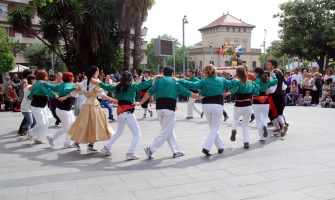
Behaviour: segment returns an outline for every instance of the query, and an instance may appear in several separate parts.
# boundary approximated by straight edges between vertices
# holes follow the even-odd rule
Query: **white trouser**
[[[269,108],[269,104],[253,104],[252,107],[255,117],[256,121],[257,129],[259,133],[259,135],[261,140],[265,140],[265,137],[263,135],[263,126],[267,127],[268,117]]]
[[[174,127],[176,122],[175,117],[175,112],[167,109],[163,109],[161,110],[157,110],[157,117],[159,122],[161,126],[161,129],[158,135],[154,140],[150,147],[151,151],[153,152],[157,151],[167,140],[169,146],[170,146],[172,153],[176,153],[176,152],[180,151],[175,135],[174,131]]]
[[[34,117],[36,121],[36,126],[35,124],[34,128],[30,129],[29,134],[33,137],[37,136],[36,137],[35,139],[39,141],[43,141],[47,132],[48,128],[48,119],[46,107],[43,107],[43,108],[31,106],[31,110]]]
[[[196,99],[190,98],[189,97],[188,106],[188,117],[193,117],[193,109],[199,114],[203,113],[202,112],[195,104]]]
[[[141,135],[137,120],[134,114],[130,114],[122,113],[121,114],[117,116],[117,129],[116,131],[111,137],[105,146],[108,149],[110,149],[112,144],[114,144],[116,140],[120,137],[124,130],[126,124],[127,125],[131,131],[133,135],[133,137],[129,151],[129,153],[134,153],[137,145],[139,141],[139,139]]]
[[[72,111],[61,110],[58,108],[56,108],[56,113],[57,115],[61,121],[63,126],[54,133],[50,135],[50,138],[54,140],[57,140],[62,134],[66,133],[66,138],[65,136],[64,144],[67,144],[71,142],[70,137],[71,137],[67,132],[70,128],[74,122],[75,121],[74,118]]]
[[[236,130],[237,128],[238,122],[241,115],[242,117],[242,121],[243,137],[243,141],[244,143],[249,142],[249,131],[248,126],[250,117],[252,113],[252,106],[242,107],[238,107],[234,106],[234,116],[232,122],[232,130]]]
[[[223,106],[219,104],[203,104],[202,106],[204,114],[208,122],[210,128],[210,132],[203,146],[203,148],[209,151],[210,151],[213,145],[214,142],[216,146],[218,148],[223,148],[224,144],[219,133],[219,127],[222,117],[223,110]]]

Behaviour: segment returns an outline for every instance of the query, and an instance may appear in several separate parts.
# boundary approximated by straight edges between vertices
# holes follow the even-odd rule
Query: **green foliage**
[[[153,73],[157,73],[157,65],[159,64],[161,69],[163,65],[163,58],[161,57],[155,56],[155,48],[154,39],[151,39],[147,46],[147,50],[144,51],[147,56],[148,54],[147,65],[147,69],[148,69]],[[175,59],[176,72],[182,72],[183,70],[183,50],[181,45],[177,39],[176,38],[175,45]],[[193,66],[194,69],[195,63],[195,62],[191,60],[191,58],[186,54],[187,49],[191,49],[192,48],[190,45],[189,47],[185,47],[185,64],[187,67],[187,59],[189,59],[189,67],[191,70]],[[163,35],[159,35],[157,38],[169,40],[174,40],[174,39],[171,35],[165,34]],[[167,57],[166,60],[166,66],[172,66],[173,68],[173,56],[171,57]]]
[[[329,0],[307,0],[303,1],[289,1],[279,5],[279,7],[282,12],[273,16],[280,19],[279,26],[282,28],[279,32],[279,36],[283,41],[277,45],[275,51],[274,51],[278,58],[282,56],[282,55],[287,54],[291,57],[296,56],[303,59],[310,60],[315,60],[318,64],[320,68],[320,72],[323,72],[324,57],[327,56],[326,69],[329,58],[335,58],[335,28],[334,11],[335,7],[333,1]]]
[[[122,54],[119,45],[123,36],[122,32],[118,31],[118,26],[115,19],[115,0],[101,0],[97,1],[93,0],[33,0],[28,3],[36,9],[40,20],[40,32],[43,32],[43,38],[37,33],[32,25],[31,20],[32,15],[30,11],[25,10],[19,8],[11,11],[8,17],[8,21],[15,30],[22,33],[32,34],[56,54],[65,64],[70,71],[75,73],[85,71],[91,65],[97,65],[97,62],[104,65],[97,67],[109,71],[110,66],[117,66],[118,61],[112,59],[117,58]],[[100,46],[102,48],[107,40],[112,47],[104,54],[99,51]],[[100,58],[99,55],[105,56],[108,54],[116,54],[114,58],[108,57]],[[64,43],[61,46],[61,41]]]
[[[303,62],[302,63],[302,67],[304,68],[308,68],[310,63],[309,61],[305,61]]]
[[[13,47],[15,44],[8,36],[8,35],[5,29],[0,27],[0,73],[8,72],[9,71],[13,69],[16,64],[14,60],[15,60],[15,58],[12,52],[13,51]]]
[[[123,50],[112,44],[112,41],[105,41],[100,45],[98,53],[97,64],[99,67],[104,69],[104,72],[108,74],[115,73],[115,70],[118,70],[121,74],[123,67]]]
[[[273,58],[277,60],[278,67],[281,68],[285,69],[287,64],[288,64],[288,60],[290,60],[290,63],[293,62],[293,59],[289,59],[288,55],[283,55],[279,54],[279,57],[278,54],[277,55],[275,51],[276,51],[276,44],[272,44],[271,46],[266,49],[265,60],[265,64],[270,58],[270,54],[272,59]],[[260,63],[263,63],[264,54],[261,54],[258,59]],[[283,60],[283,56],[284,56],[284,62]],[[283,66],[283,61],[284,63],[284,65]]]
[[[24,49],[23,54],[25,58],[29,60],[29,65],[32,66],[37,66],[39,70],[40,69],[44,69],[44,70],[48,71],[52,69],[52,54],[48,47],[42,43],[38,42],[36,42],[31,45],[29,45]],[[65,65],[62,61],[58,56],[54,54],[54,71],[55,73],[59,72],[63,72],[67,71],[67,69]]]

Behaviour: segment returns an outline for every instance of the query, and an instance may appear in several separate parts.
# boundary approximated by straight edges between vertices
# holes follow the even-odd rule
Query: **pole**
[[[213,59],[212,54],[212,43],[211,46],[211,64],[213,64],[212,57]]]
[[[163,69],[166,65],[166,57],[163,57]]]
[[[54,75],[54,66],[53,55],[53,51],[52,54],[52,71],[53,77]],[[54,77],[54,78],[55,78],[56,77]]]
[[[186,73],[190,68],[188,66],[188,62],[190,59],[189,55],[189,51],[187,49],[187,64]]]
[[[184,22],[185,22],[183,17],[183,73],[185,76],[185,39],[184,26]]]
[[[284,55],[283,58],[283,69],[285,69],[284,60]]]
[[[176,72],[175,69],[175,39],[173,42],[173,49],[174,63],[173,62],[174,69],[174,74]]]
[[[265,51],[266,37],[266,31],[267,33],[266,29],[264,29],[265,33],[264,44],[264,48],[263,61],[264,65],[263,68],[265,68]]]

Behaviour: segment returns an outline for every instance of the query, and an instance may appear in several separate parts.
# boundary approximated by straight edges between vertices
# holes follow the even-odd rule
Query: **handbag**
[[[313,85],[312,89],[313,91],[317,91],[317,89],[316,85]]]

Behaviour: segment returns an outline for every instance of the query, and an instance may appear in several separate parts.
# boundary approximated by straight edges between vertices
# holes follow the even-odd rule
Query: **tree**
[[[11,26],[15,30],[21,33],[33,35],[43,43],[57,55],[65,64],[70,72],[80,72],[85,71],[92,64],[96,65],[99,55],[106,55],[98,52],[100,48],[105,43],[109,43],[116,47],[108,50],[116,50],[108,53],[115,54],[121,52],[117,49],[123,36],[122,32],[118,31],[118,26],[114,17],[115,11],[115,0],[88,1],[84,0],[33,0],[28,3],[36,9],[41,20],[39,24],[41,31],[36,31],[32,24],[32,14],[29,10],[18,8],[10,12],[7,19]],[[112,63],[105,63],[105,66],[97,66],[109,72]],[[62,46],[60,41],[64,41]],[[43,33],[43,39],[40,34]]]
[[[15,58],[12,52],[15,44],[8,36],[8,35],[5,29],[1,27],[0,28],[0,69],[0,73],[8,72],[13,69],[16,64],[14,60],[15,60]]]
[[[44,44],[40,42],[36,42],[31,45],[27,45],[23,52],[24,57],[29,60],[29,65],[32,66],[37,66],[39,70],[40,69],[44,69],[44,70],[48,71],[52,69],[52,54],[49,48]],[[54,54],[54,59],[53,57],[54,63],[54,71],[57,72],[63,72],[67,71],[67,69],[64,63],[58,56]]]
[[[155,1],[153,0],[133,0],[134,2],[134,7],[135,16],[136,14],[134,25],[135,23],[135,28],[134,47],[134,52],[133,69],[137,69],[140,68],[141,60],[142,60],[141,55],[141,42],[142,44],[141,37],[141,30],[143,22],[144,19],[147,14],[147,11],[152,8],[152,7],[155,3]]]
[[[327,70],[328,66],[329,58],[334,58],[335,46],[335,26],[334,13],[335,7],[333,1],[329,0],[307,0],[303,1],[290,1],[279,5],[279,7],[282,12],[273,16],[280,19],[279,26],[282,28],[279,32],[279,36],[282,40],[282,42],[278,44],[277,48],[275,52],[277,57],[281,57],[285,54],[287,54],[291,57],[297,56],[307,60],[314,60],[318,63],[320,71],[322,74],[324,63]],[[327,55],[326,64],[324,60]]]

